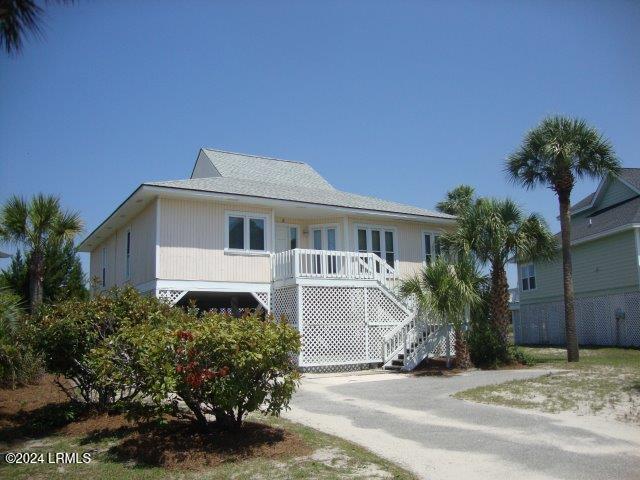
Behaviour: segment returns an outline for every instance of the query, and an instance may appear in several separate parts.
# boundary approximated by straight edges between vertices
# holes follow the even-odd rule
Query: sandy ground
[[[417,377],[393,374],[344,375],[338,376],[306,375],[292,402],[292,409],[285,416],[290,419],[361,444],[376,453],[413,471],[421,477],[435,480],[456,479],[516,478],[521,479],[637,479],[640,468],[640,427],[595,417],[570,414],[550,414],[468,402],[449,397],[455,392],[483,385],[538,376],[549,371],[513,370],[489,372],[474,371],[453,377]]]

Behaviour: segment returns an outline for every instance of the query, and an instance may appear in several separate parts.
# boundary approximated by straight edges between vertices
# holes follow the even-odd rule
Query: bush
[[[181,314],[181,310],[175,309],[153,297],[140,295],[133,287],[115,288],[88,301],[71,300],[43,308],[37,338],[38,347],[43,354],[47,371],[64,376],[72,382],[72,389],[59,384],[71,399],[84,401],[104,410],[116,403],[135,397],[141,389],[140,384],[143,380],[136,377],[135,359],[138,352],[134,350],[118,350],[122,343],[117,340],[123,330],[140,325],[153,326],[166,324],[168,318]]]
[[[255,314],[247,314],[240,318],[207,312],[200,318],[191,317],[176,330],[162,329],[147,331],[144,343],[140,342],[141,327],[130,328],[128,335],[131,343],[137,343],[143,350],[138,376],[146,377],[144,397],[153,402],[159,412],[179,412],[179,406],[182,401],[193,414],[197,422],[205,429],[209,426],[208,414],[215,417],[217,425],[224,428],[239,428],[247,413],[259,410],[266,414],[278,415],[286,408],[297,385],[299,375],[294,356],[300,351],[300,340],[298,332],[283,321],[279,322],[270,317],[265,320]]]
[[[0,386],[13,388],[36,380],[42,372],[42,362],[40,356],[33,350],[31,341],[33,331],[32,325],[22,311],[20,298],[7,290],[0,290]]]

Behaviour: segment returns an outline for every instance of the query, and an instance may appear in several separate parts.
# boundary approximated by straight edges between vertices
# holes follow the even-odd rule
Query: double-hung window
[[[258,252],[266,252],[267,226],[267,218],[265,215],[236,212],[226,212],[226,228],[225,249],[231,251]]]
[[[521,277],[521,283],[522,291],[535,290],[536,286],[535,268],[533,263],[528,263],[520,267]]]
[[[437,257],[441,255],[441,235],[429,232],[423,232],[423,238],[422,242],[423,256],[425,264],[429,264]]]
[[[125,259],[125,277],[127,280],[130,279],[131,269],[131,231],[127,229],[126,234]]]

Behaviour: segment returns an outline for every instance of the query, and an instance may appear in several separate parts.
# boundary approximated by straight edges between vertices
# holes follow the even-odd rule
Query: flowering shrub
[[[149,370],[145,372],[148,388],[145,393],[156,401],[156,405],[172,406],[171,411],[178,412],[180,403],[184,403],[201,426],[209,427],[209,416],[214,416],[217,425],[226,428],[238,428],[249,412],[259,410],[267,414],[277,415],[287,406],[296,386],[299,375],[293,356],[300,351],[299,333],[284,322],[275,321],[271,316],[264,320],[259,316],[249,314],[239,318],[218,314],[208,313],[199,318],[192,317],[177,330],[159,332],[146,338],[147,357],[156,361],[146,363]],[[167,405],[166,398],[172,398],[171,402]]]

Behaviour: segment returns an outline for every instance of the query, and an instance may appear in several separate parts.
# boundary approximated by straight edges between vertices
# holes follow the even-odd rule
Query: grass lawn
[[[616,348],[580,348],[580,363],[566,363],[566,351],[560,348],[546,347],[523,347],[522,350],[535,360],[533,368],[547,368],[562,369],[563,371],[549,374],[533,379],[512,381],[501,384],[480,387],[457,393],[454,397],[483,403],[538,410],[553,413],[565,411],[572,411],[581,414],[596,415],[629,423],[640,424],[640,350]]]
[[[128,421],[120,415],[82,416],[72,413],[65,400],[59,397],[50,402],[42,399],[50,390],[42,390],[42,385],[27,388],[41,388],[30,395],[24,395],[24,388],[12,393],[9,389],[0,391],[0,478],[5,479],[185,479],[333,479],[352,478],[415,479],[414,475],[399,467],[352,443],[282,419],[257,415],[250,417],[246,427],[238,434],[209,433],[200,435],[193,432],[188,422],[145,428]],[[59,465],[46,463],[48,456],[57,452],[91,453],[91,463]],[[28,452],[44,454],[45,463],[10,465],[3,460],[5,452]]]

